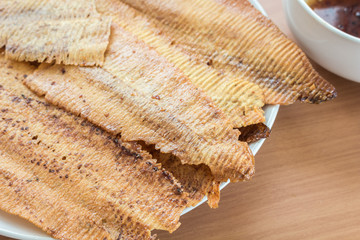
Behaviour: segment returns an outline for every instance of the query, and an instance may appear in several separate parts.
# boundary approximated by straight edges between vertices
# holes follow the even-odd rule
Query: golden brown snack
[[[249,143],[252,143],[257,141],[262,138],[266,138],[270,136],[271,131],[265,124],[261,123],[257,124],[251,125],[244,127],[240,128],[241,135],[239,136],[239,140],[242,141]]]
[[[200,202],[206,195],[208,199],[208,205],[212,208],[217,208],[220,200],[220,182],[216,181],[215,180],[208,166],[203,164],[199,165],[194,165],[182,164],[178,158],[173,155],[168,153],[166,154],[160,152],[156,152],[159,154],[154,154],[154,152],[151,152],[154,157],[158,162],[162,164],[163,168],[172,173],[179,182],[183,187],[185,192],[189,193],[189,200],[190,198],[189,206],[194,206]]]
[[[27,219],[57,239],[92,239],[96,240],[139,239],[154,239],[150,232],[153,228],[173,231],[178,227],[180,214],[188,204],[187,197],[177,180],[136,143],[125,143],[115,136],[109,134],[84,120],[48,104],[36,97],[28,97],[29,91],[21,83],[12,61],[5,65],[2,58],[0,69],[12,67],[10,74],[3,75],[4,71],[0,71],[0,209]],[[19,63],[21,69],[27,68],[25,63]]]
[[[162,153],[154,148],[154,146],[145,145],[142,141],[141,143],[142,147],[152,155],[156,159],[158,163],[161,163],[162,167],[173,174],[173,175],[179,182],[182,186],[184,191],[189,194],[188,206],[194,206],[200,202],[206,195],[208,199],[208,205],[212,208],[217,208],[220,198],[220,182],[216,182],[208,166],[203,164],[199,165],[194,165],[182,164],[180,160],[175,156],[171,154],[167,153]]]
[[[19,95],[23,94],[29,97],[38,99],[37,95],[28,89],[22,82],[26,78],[36,70],[37,66],[29,63],[18,62],[6,59],[4,55],[4,52],[0,50],[0,84],[1,88],[10,89],[13,94]]]
[[[115,134],[121,133],[123,139],[127,141],[135,141],[142,140],[149,144],[153,144],[164,153],[172,153],[180,158],[183,164],[205,164],[209,166],[217,181],[225,181],[230,178],[234,182],[248,179],[254,174],[254,158],[247,144],[238,140],[239,131],[233,129],[233,125],[203,92],[196,88],[183,73],[173,66],[155,51],[126,31],[114,24],[112,28],[109,47],[103,68],[91,68],[67,66],[49,65],[43,64],[32,76],[27,78],[25,82],[31,89],[40,95],[45,95],[46,100],[82,117]]]
[[[335,88],[321,77],[312,67],[306,56],[296,44],[289,40],[270,20],[265,17],[246,0],[171,0],[167,1],[155,0],[144,1],[140,0],[120,0],[137,10],[137,15],[147,18],[150,23],[147,27],[161,37],[175,48],[186,54],[194,60],[205,63],[210,63],[213,68],[230,77],[250,81],[259,85],[264,92],[266,104],[290,104],[297,100],[316,103],[332,99],[336,96]]]
[[[59,63],[90,66],[95,65],[101,65],[104,60],[104,55],[109,39],[111,19],[107,17],[102,17],[96,12],[94,1],[76,0],[4,0],[0,2],[0,48],[6,46],[6,56],[11,59],[22,61],[54,62]]]
[[[262,90],[255,84],[237,78],[229,77],[219,73],[212,65],[211,60],[205,64],[184,53],[175,47],[177,41],[170,41],[158,35],[159,31],[146,16],[141,15],[141,13],[118,0],[96,0],[97,10],[104,15],[112,16],[113,21],[132,33],[152,47],[173,64],[184,72],[195,85],[205,91],[208,96],[212,98],[216,105],[232,120],[234,127],[240,127],[265,121],[262,109],[264,102],[264,98]]]

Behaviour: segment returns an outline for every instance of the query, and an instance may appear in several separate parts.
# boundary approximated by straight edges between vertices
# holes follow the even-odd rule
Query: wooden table
[[[266,142],[256,156],[256,175],[251,182],[232,184],[226,187],[221,193],[221,201],[218,209],[212,210],[205,204],[181,217],[182,226],[173,234],[157,232],[160,239],[164,240],[171,239],[221,240],[262,239],[270,240],[321,239],[360,239],[360,84],[345,80],[330,73],[320,67],[316,66],[321,75],[335,85],[338,91],[338,98],[331,102],[319,105],[297,104],[290,106],[281,107],[270,138]],[[275,23],[287,34],[291,36],[286,24],[280,0],[259,0]],[[1,236],[0,240],[9,240]]]

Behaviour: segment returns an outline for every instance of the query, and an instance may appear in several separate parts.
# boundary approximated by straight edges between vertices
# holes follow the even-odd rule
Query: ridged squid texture
[[[166,38],[162,38],[161,30],[156,28],[152,23],[151,18],[122,2],[115,0],[97,0],[96,3],[97,10],[104,15],[111,16],[113,21],[142,40],[154,49],[187,75],[194,85],[205,91],[218,107],[223,110],[236,128],[237,128],[265,121],[262,108],[264,104],[264,98],[262,90],[255,84],[236,77],[227,76],[213,68],[211,61],[204,63],[183,52],[175,46],[177,41]]]
[[[218,71],[232,78],[245,80],[255,83],[263,90],[266,104],[290,104],[297,100],[313,103],[319,103],[336,97],[336,92],[334,87],[320,76],[313,68],[304,53],[275,26],[270,20],[265,17],[246,0],[170,0],[166,1],[156,0],[120,0],[137,11],[135,18],[147,18],[150,23],[147,27],[174,47],[196,61],[209,64]]]
[[[171,172],[183,187],[184,191],[189,194],[189,200],[190,206],[194,206],[200,202],[206,195],[208,200],[208,205],[212,208],[217,208],[220,200],[220,182],[215,180],[210,170],[207,166],[203,164],[199,165],[194,165],[182,164],[178,158],[171,154],[165,154],[158,151],[156,155],[152,152],[152,154],[157,160],[167,171]]]
[[[163,168],[172,173],[182,186],[184,191],[189,194],[188,197],[189,206],[194,206],[200,202],[206,195],[208,199],[208,205],[212,208],[217,208],[220,198],[220,182],[216,181],[215,180],[208,166],[203,164],[197,165],[182,164],[179,158],[169,153],[162,153],[154,148],[153,146],[146,145],[140,142],[144,149],[150,153],[157,161],[157,162],[161,164]]]
[[[111,132],[116,134],[121,133],[122,138],[126,141],[144,141],[148,144],[153,144],[164,153],[172,153],[180,159],[183,164],[208,165],[216,181],[225,181],[230,178],[234,182],[248,179],[254,174],[254,159],[247,143],[238,141],[239,131],[233,129],[233,125],[205,94],[194,86],[185,75],[143,42],[118,26],[113,24],[109,47],[103,68],[92,68],[54,65],[54,66],[44,64],[32,75],[26,79],[25,84],[38,94],[45,95],[46,100],[67,110],[83,117]]]
[[[104,55],[108,42],[110,31],[111,18],[101,16],[96,12],[94,1],[76,0],[2,0],[0,3],[0,48],[6,46],[5,51],[7,57],[14,60],[23,61],[53,62],[67,64],[86,66],[102,65],[104,59]]]
[[[187,196],[176,179],[152,158],[150,154],[142,150],[139,144],[122,142],[119,138],[104,131],[82,119],[50,105],[32,94],[21,82],[24,73],[33,71],[33,67],[25,63],[17,63],[6,60],[2,56],[0,60],[0,173],[0,209],[26,219],[57,239],[131,240],[148,239],[156,239],[149,232],[153,229],[160,229],[172,232],[180,225],[178,221],[181,213],[188,204]]]

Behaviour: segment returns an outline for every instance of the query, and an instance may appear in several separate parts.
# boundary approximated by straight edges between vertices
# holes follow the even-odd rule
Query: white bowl
[[[283,0],[283,4],[285,11],[288,24],[298,43],[309,56],[309,57],[328,70],[342,77],[358,82],[360,82],[360,38],[355,37],[340,30],[328,23],[316,14],[308,5],[305,0]]]

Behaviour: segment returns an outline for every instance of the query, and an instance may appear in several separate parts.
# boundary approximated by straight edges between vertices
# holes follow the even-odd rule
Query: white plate
[[[0,235],[1,235],[17,239],[28,240],[54,240],[45,233],[38,228],[33,225],[25,220],[19,217],[11,215],[0,210]],[[264,108],[265,112],[266,124],[270,129],[274,122],[278,112],[279,106],[277,105],[269,105]],[[254,155],[258,152],[265,139],[262,139],[250,145],[250,147]],[[250,0],[251,3],[257,8],[265,15],[266,15],[265,11],[259,3],[255,0]],[[192,210],[203,203],[207,200],[206,196],[200,203],[193,207],[186,208],[182,214],[184,214]],[[229,182],[220,184],[220,189],[224,188]]]

